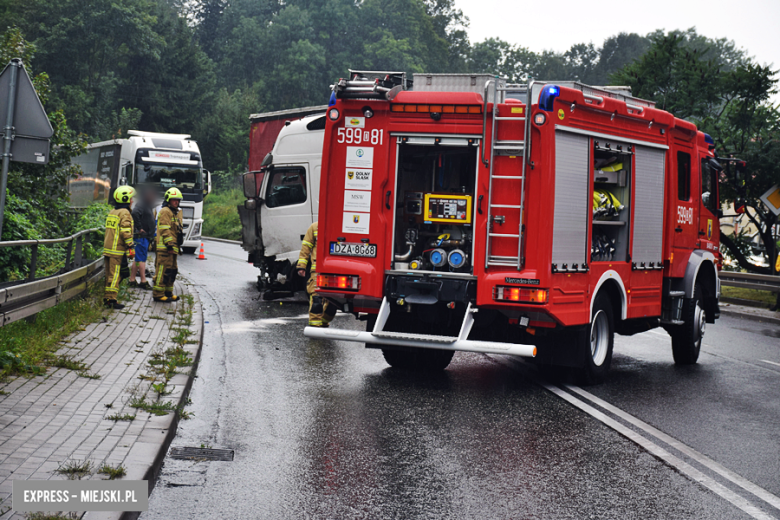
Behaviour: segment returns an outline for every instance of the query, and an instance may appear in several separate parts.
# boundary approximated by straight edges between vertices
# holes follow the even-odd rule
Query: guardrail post
[[[71,264],[71,258],[73,250],[73,240],[72,237],[68,244],[65,263],[64,269],[64,273],[70,271],[72,267]]]
[[[31,259],[29,272],[28,276],[28,280],[32,281],[35,279],[37,268],[38,244],[36,244],[31,246]]]
[[[79,235],[76,239],[76,243],[74,257],[74,267],[81,267],[82,263],[82,253],[83,239],[83,235]]]

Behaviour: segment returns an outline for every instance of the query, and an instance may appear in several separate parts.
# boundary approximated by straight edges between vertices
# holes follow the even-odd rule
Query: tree
[[[47,111],[54,133],[52,138],[49,163],[44,166],[12,162],[8,176],[7,201],[3,239],[8,240],[58,238],[73,231],[67,215],[67,181],[79,172],[70,164],[71,158],[80,154],[85,150],[86,140],[69,128],[62,110],[51,110],[47,102],[50,96],[50,85],[48,75],[42,72],[35,74],[32,66],[36,53],[36,46],[26,41],[20,29],[13,27],[5,31],[0,39],[0,61],[4,63],[15,57],[21,58],[33,80],[33,84]],[[22,248],[0,248],[0,279],[5,280],[12,276],[17,278],[24,275],[28,267],[30,250]]]
[[[776,72],[769,67],[757,65],[730,41],[706,39],[691,29],[684,32],[656,33],[651,36],[651,46],[646,54],[613,75],[613,82],[630,85],[635,95],[656,101],[658,107],[696,123],[701,130],[712,135],[717,145],[716,150],[722,156],[736,157],[747,162],[747,173],[738,172],[730,162],[720,180],[721,201],[743,204],[753,209],[748,214],[759,230],[770,265],[769,269],[750,264],[737,242],[726,235],[721,235],[721,241],[743,268],[753,272],[772,273],[776,255],[776,245],[772,230],[778,219],[764,208],[758,197],[774,184],[780,182],[780,111],[768,101],[775,92]]]

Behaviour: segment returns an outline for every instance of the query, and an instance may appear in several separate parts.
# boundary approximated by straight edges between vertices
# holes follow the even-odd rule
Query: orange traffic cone
[[[197,258],[199,260],[206,260],[206,258],[204,252],[204,246],[202,241],[201,244],[199,254]]]

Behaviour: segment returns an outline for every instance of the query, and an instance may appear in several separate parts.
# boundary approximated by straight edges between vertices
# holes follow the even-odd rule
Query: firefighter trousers
[[[309,325],[318,327],[327,326],[334,317],[336,313],[336,307],[325,299],[316,293],[316,273],[312,272],[307,284],[307,291],[310,303],[309,308]]]
[[[122,279],[120,272],[123,257],[115,256],[104,256],[105,285],[104,298],[106,300],[116,301],[117,299],[119,289],[119,285]]]
[[[155,263],[155,273],[153,287],[153,298],[159,298],[166,296],[170,296],[173,294],[174,284],[178,271],[177,255],[171,254],[164,250],[160,251],[158,250],[156,254]]]

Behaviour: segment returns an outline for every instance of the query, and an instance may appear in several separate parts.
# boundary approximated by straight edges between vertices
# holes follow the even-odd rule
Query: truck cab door
[[[672,198],[673,207],[672,220],[673,245],[672,276],[683,276],[690,253],[696,246],[698,235],[698,193],[693,193],[692,187],[698,187],[698,182],[694,183],[694,179],[698,180],[698,172],[699,166],[691,149],[683,148],[673,153],[674,165],[676,176],[676,187],[673,186],[674,194]]]
[[[277,260],[289,260],[294,263],[298,256],[301,245],[301,238],[313,221],[311,180],[308,163],[276,165],[266,174],[261,196],[264,200],[260,210],[262,240],[265,257],[276,256]]]
[[[698,227],[698,236],[700,240],[700,248],[710,251],[717,251],[719,242],[719,219],[718,214],[719,204],[718,181],[719,171],[708,156],[702,155],[700,159],[700,197]]]

